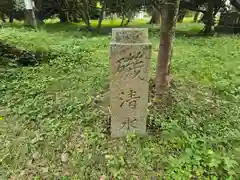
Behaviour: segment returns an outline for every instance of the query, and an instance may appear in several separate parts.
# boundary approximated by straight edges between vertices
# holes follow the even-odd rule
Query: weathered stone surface
[[[147,106],[148,108],[148,85],[150,69],[151,55],[151,44],[148,40],[148,33],[147,29],[125,28],[116,28],[118,29],[113,29],[111,46],[110,53],[111,74],[110,91],[110,98],[111,120],[111,137],[118,137],[125,136],[128,131],[134,131],[138,134],[145,134],[146,132]]]

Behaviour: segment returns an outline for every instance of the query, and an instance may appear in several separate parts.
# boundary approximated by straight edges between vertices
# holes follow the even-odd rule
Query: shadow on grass
[[[79,36],[80,34],[84,36],[90,37],[97,36],[106,36],[111,34],[113,28],[144,28],[155,29],[156,27],[151,26],[153,25],[145,24],[130,24],[127,26],[121,26],[117,24],[104,24],[99,31],[96,26],[93,26],[91,30],[88,29],[86,25],[82,24],[66,23],[55,23],[53,24],[47,24],[41,25],[41,27],[40,28],[45,30],[50,33],[62,32],[65,33],[67,32],[70,36]]]
[[[101,28],[99,32],[96,26],[94,27],[90,30],[87,28],[85,24],[81,23],[76,24],[74,23],[62,23],[56,22],[58,23],[48,23],[39,25],[38,29],[41,30],[45,31],[52,34],[59,33],[60,33],[67,37],[89,37],[102,36],[106,36],[111,34],[112,28],[144,28],[148,28],[150,36],[159,36],[160,30],[160,26],[158,25],[153,25],[145,23],[139,24],[130,23],[128,26],[122,26],[115,24],[104,24],[102,28]],[[203,37],[203,34],[199,32],[201,31],[202,25],[201,24],[193,23],[182,23],[177,25],[176,32],[176,37]],[[19,28],[30,28],[23,25],[23,24],[19,22],[17,23],[7,23],[6,22],[5,27]]]

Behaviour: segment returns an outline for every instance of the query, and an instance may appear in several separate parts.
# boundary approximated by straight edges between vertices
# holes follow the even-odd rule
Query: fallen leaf
[[[68,160],[68,154],[67,153],[63,153],[62,155],[61,153],[61,161],[63,162],[67,162]]]
[[[36,160],[40,158],[41,157],[40,153],[36,152],[34,152],[32,156],[33,159]]]
[[[41,171],[44,173],[48,173],[48,167],[45,167],[41,168]]]

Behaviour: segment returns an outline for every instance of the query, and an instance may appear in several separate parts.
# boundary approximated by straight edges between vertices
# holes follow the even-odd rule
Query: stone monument
[[[112,30],[112,40],[110,46],[110,63],[111,67],[110,98],[111,122],[111,137],[118,137],[125,136],[129,131],[136,132],[136,134],[142,135],[146,134],[146,126],[148,102],[149,81],[151,60],[151,48],[152,46],[148,39],[148,29],[142,28],[116,28]]]

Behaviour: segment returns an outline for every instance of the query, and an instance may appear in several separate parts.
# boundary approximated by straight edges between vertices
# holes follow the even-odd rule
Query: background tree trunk
[[[126,14],[122,14],[122,18],[120,26],[123,26],[124,25],[125,15]]]
[[[35,28],[37,28],[37,21],[35,15],[34,9],[34,5],[32,0],[24,0],[25,4],[25,10],[26,8],[25,13],[25,25],[29,25]]]
[[[31,26],[35,28],[37,28],[37,22],[33,8],[32,10],[25,10],[25,19],[24,24],[27,25]]]
[[[129,10],[127,14],[127,21],[124,25],[126,26],[130,23],[134,16],[134,12],[130,10]]]
[[[205,25],[205,27],[204,34],[207,35],[211,34],[212,32],[212,28],[214,25],[214,15],[213,17],[214,9],[214,2],[211,0],[208,1],[207,15],[206,13],[207,17],[207,21]]]
[[[193,21],[196,22],[197,22],[199,14],[199,12],[196,12],[194,16],[194,17]]]
[[[152,11],[152,15],[151,19],[149,23],[152,24],[160,24],[160,19],[161,13],[157,8],[153,6]]]
[[[60,12],[59,14],[59,18],[61,23],[68,22],[69,22],[69,20],[66,13],[64,12]]]
[[[105,2],[103,1],[102,7],[98,21],[98,32],[101,28],[102,22],[104,17],[104,13],[106,8]]]
[[[87,26],[87,28],[89,31],[93,31],[93,28],[91,26],[89,10],[90,2],[86,0],[84,2],[84,7],[83,5],[84,9],[82,13],[83,17],[82,15],[83,20]]]
[[[0,12],[2,22],[5,23],[6,22],[5,15],[4,13]]]
[[[185,16],[187,12],[188,11],[184,9],[180,11],[179,10],[177,18],[177,22],[182,23]]]
[[[13,16],[11,12],[9,15],[9,22],[12,23],[13,23]]]
[[[158,96],[166,92],[168,89],[170,85],[170,67],[172,52],[172,43],[174,35],[176,22],[179,6],[180,0],[166,0],[164,7],[162,16],[162,20],[160,34],[160,40],[159,51],[157,59],[156,78],[156,95]]]

